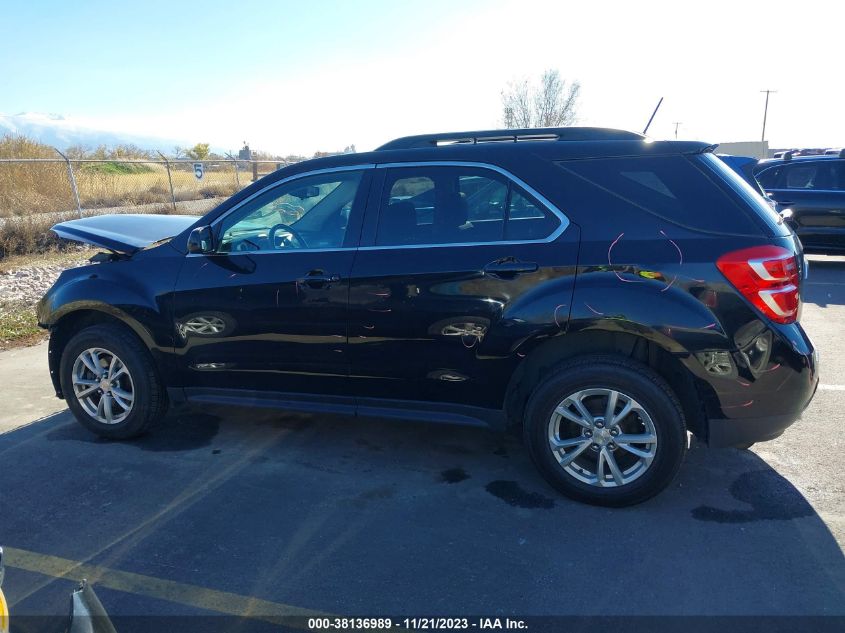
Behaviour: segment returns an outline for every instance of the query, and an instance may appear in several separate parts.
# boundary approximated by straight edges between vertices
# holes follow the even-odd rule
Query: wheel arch
[[[684,364],[689,355],[668,350],[652,339],[628,332],[601,330],[583,330],[548,339],[533,349],[522,361],[510,379],[505,396],[505,411],[508,428],[521,427],[528,400],[533,390],[552,369],[563,362],[581,357],[613,355],[637,361],[652,369],[667,382],[681,402],[689,429],[700,438],[704,436],[707,426],[701,390],[707,388]]]
[[[75,308],[71,307],[57,315],[50,327],[50,337],[48,345],[48,362],[51,380],[58,398],[64,398],[60,383],[59,368],[63,352],[67,344],[74,335],[84,329],[95,325],[108,324],[120,326],[137,337],[143,345],[150,349],[153,345],[153,338],[150,332],[140,323],[118,309],[107,305],[99,306],[88,306]]]

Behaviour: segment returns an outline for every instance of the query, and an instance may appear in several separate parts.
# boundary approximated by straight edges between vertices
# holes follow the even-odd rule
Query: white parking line
[[[845,391],[845,385],[837,385],[819,384],[818,389],[822,390]]]

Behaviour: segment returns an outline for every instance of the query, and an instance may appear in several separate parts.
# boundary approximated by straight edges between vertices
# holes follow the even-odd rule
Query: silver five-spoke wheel
[[[573,477],[585,483],[600,487],[613,487],[626,485],[639,478],[648,470],[656,454],[658,439],[654,423],[648,412],[632,397],[620,391],[606,388],[593,388],[578,391],[564,398],[555,408],[548,423],[548,440],[551,451],[562,468]]]
[[[81,352],[75,360],[72,370],[72,382],[75,396],[82,407],[91,417],[103,424],[116,424],[122,422],[131,412],[134,399],[134,386],[132,378],[124,362],[114,352],[101,348],[90,348]]]

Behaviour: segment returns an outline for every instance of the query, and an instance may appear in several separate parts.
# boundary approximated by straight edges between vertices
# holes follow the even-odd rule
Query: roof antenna
[[[644,135],[646,134],[657,112],[663,101],[663,97],[661,97],[650,118],[642,133]]]

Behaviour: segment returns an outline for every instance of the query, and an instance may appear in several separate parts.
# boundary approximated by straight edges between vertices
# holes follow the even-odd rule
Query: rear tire
[[[677,473],[687,448],[687,433],[682,407],[668,384],[647,366],[625,358],[610,356],[593,356],[570,360],[556,367],[550,375],[534,389],[525,411],[524,436],[532,459],[543,477],[560,492],[578,501],[605,506],[626,506],[643,502],[665,488]]]
[[[98,435],[112,439],[128,439],[141,435],[165,415],[167,408],[166,393],[158,377],[150,353],[137,337],[121,325],[102,324],[85,328],[73,337],[64,348],[59,368],[62,391],[70,409],[81,424]]]

